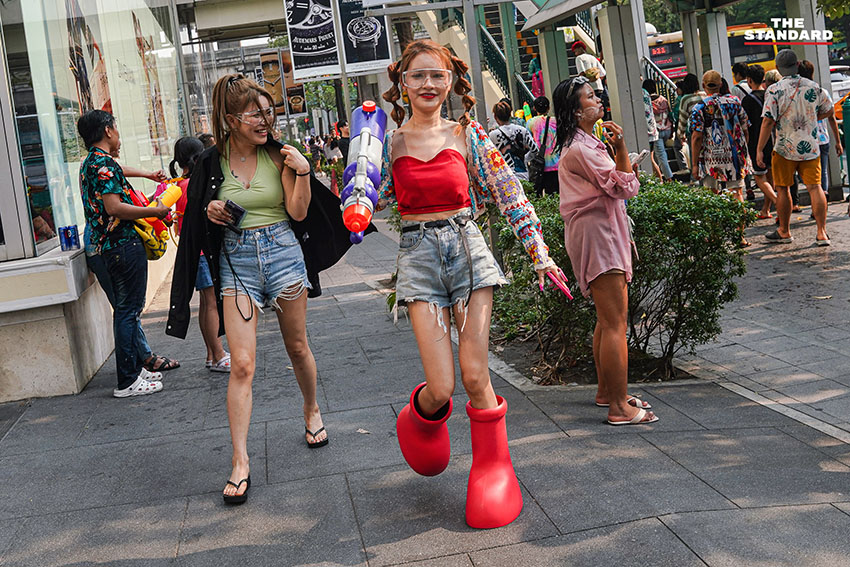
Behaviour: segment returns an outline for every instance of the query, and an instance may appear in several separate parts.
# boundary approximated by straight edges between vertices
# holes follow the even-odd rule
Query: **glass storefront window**
[[[121,127],[122,147],[119,163],[145,170],[163,169],[170,160],[174,143],[184,132],[177,58],[169,9],[158,2],[156,8],[141,0],[6,0],[0,9],[25,186],[19,189],[27,195],[31,224],[21,230],[32,234],[40,252],[55,245],[58,227],[76,224],[81,235],[85,223],[79,185],[79,165],[88,152],[76,132],[76,121],[84,113],[95,108],[113,112]],[[141,181],[130,181],[148,192],[154,188]]]

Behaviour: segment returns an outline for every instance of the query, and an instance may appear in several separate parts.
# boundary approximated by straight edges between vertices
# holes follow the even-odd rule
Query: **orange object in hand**
[[[169,184],[165,190],[156,197],[167,207],[172,207],[182,195],[182,189],[176,184]],[[152,224],[156,222],[160,222],[158,218],[154,217],[144,219],[149,223]],[[152,207],[156,206],[156,199],[147,206]]]

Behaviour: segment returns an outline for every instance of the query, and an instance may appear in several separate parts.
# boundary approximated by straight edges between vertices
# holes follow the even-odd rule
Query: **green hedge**
[[[662,183],[642,177],[640,194],[628,202],[628,212],[635,222],[635,237],[639,258],[633,260],[633,280],[629,288],[630,325],[629,340],[632,348],[647,354],[660,355],[660,365],[666,377],[672,374],[672,360],[677,352],[709,341],[720,333],[719,319],[721,306],[737,297],[735,278],[744,275],[746,269],[741,246],[744,227],[755,219],[755,213],[731,197],[675,182]],[[592,302],[582,297],[576,284],[564,246],[564,230],[556,195],[532,198],[551,255],[568,276],[576,300],[570,301],[552,287],[541,293],[536,283],[536,275],[526,253],[502,218],[497,220],[504,265],[513,281],[495,296],[494,318],[507,338],[535,336],[540,345],[543,360],[554,372],[591,356],[595,313]],[[526,184],[526,195],[533,195],[534,191]]]

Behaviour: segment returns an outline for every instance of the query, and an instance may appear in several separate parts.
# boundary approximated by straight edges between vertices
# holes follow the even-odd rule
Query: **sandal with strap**
[[[152,355],[143,365],[148,371],[155,372],[161,372],[176,369],[180,367],[180,363],[163,356]],[[159,365],[157,366],[158,361]]]
[[[659,421],[659,417],[653,414],[648,418],[648,412],[644,409],[639,409],[638,413],[630,420],[621,420],[613,421],[608,418],[607,423],[614,426],[648,424]]]
[[[311,442],[305,440],[309,448],[313,449],[321,447],[327,445],[329,441],[329,437],[326,436],[324,440]],[[305,433],[308,434],[315,440],[317,435],[326,430],[324,426],[314,432],[309,430],[305,425]]]
[[[210,361],[209,370],[213,372],[228,373],[231,371],[231,357],[229,353],[225,353],[225,354],[219,361],[215,362]]]
[[[235,505],[242,504],[247,500],[248,492],[251,486],[251,478],[249,474],[248,476],[237,483],[234,483],[229,480],[225,483],[228,485],[234,486],[238,492],[240,486],[244,483],[246,484],[246,488],[242,494],[229,495],[223,494],[223,499],[226,504]]]
[[[627,403],[632,406],[641,409],[651,409],[652,407],[650,403],[640,399],[634,396],[629,395],[627,398]],[[596,402],[597,407],[610,407],[610,403],[602,403]]]

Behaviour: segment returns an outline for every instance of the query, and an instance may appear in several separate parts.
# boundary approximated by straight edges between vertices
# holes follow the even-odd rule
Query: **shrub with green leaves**
[[[743,204],[727,195],[719,195],[702,188],[692,188],[677,182],[660,183],[654,180],[642,179],[641,190],[637,197],[629,201],[628,210],[635,223],[635,238],[639,258],[634,260],[634,277],[629,289],[630,326],[630,344],[639,351],[660,353],[668,375],[672,370],[672,359],[681,349],[692,350],[696,346],[710,341],[722,331],[719,322],[721,307],[736,298],[738,292],[734,278],[745,275],[744,251],[741,246],[744,226],[755,220],[755,213]]]
[[[709,341],[720,333],[719,319],[721,306],[737,296],[734,278],[743,275],[746,270],[741,247],[744,226],[753,221],[756,214],[728,196],[674,182],[661,183],[642,177],[640,194],[628,202],[628,212],[635,222],[635,235],[638,257],[633,259],[633,280],[629,287],[630,345],[641,352],[660,354],[662,369],[668,377],[672,372],[672,360],[677,352]],[[595,311],[591,301],[582,297],[577,287],[564,246],[564,228],[557,195],[532,199],[552,257],[568,276],[576,300],[568,301],[554,286],[539,292],[536,273],[526,253],[502,217],[498,222],[504,266],[513,281],[495,295],[494,318],[507,338],[535,337],[539,342],[543,359],[554,373],[591,356]],[[533,189],[524,182],[526,195],[533,195]]]

